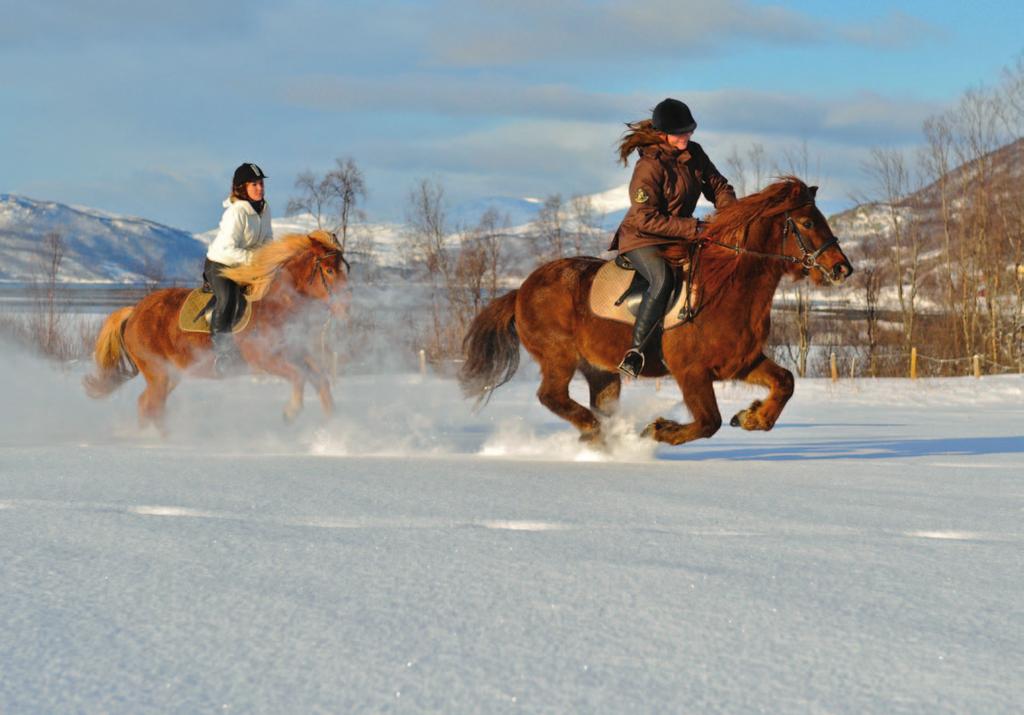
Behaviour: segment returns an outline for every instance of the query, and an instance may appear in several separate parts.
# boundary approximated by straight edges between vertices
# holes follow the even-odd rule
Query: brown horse
[[[703,235],[695,279],[703,294],[695,319],[662,334],[663,361],[652,360],[641,374],[651,378],[671,373],[694,420],[686,425],[659,417],[644,430],[644,435],[674,445],[715,434],[722,422],[712,383],[719,380],[742,380],[769,388],[768,398],[755,401],[732,418],[731,424],[747,430],[771,430],[793,392],[793,375],[763,354],[770,329],[770,310],[775,291],[784,274],[799,279],[809,274],[816,284],[842,282],[853,270],[814,199],[817,187],[809,187],[795,177],[788,177],[715,213]],[[599,415],[610,415],[617,403],[622,383],[615,367],[630,344],[632,326],[596,317],[588,307],[588,293],[595,274],[604,263],[597,258],[577,257],[555,260],[534,270],[518,289],[492,301],[473,319],[464,342],[466,358],[459,376],[465,394],[480,399],[511,378],[519,363],[519,340],[540,365],[542,381],[537,394],[541,403],[578,428],[584,441],[601,440]],[[589,383],[590,409],[569,398],[569,384],[578,369]]]
[[[247,287],[248,299],[254,303],[250,324],[235,336],[240,354],[249,366],[284,378],[292,384],[292,396],[283,413],[287,420],[293,419],[302,408],[305,381],[309,380],[315,387],[326,415],[334,410],[329,380],[313,359],[304,340],[288,340],[288,332],[296,328],[305,308],[325,305],[337,318],[345,315],[347,302],[345,261],[335,236],[325,231],[315,231],[308,235],[288,235],[257,250],[250,264],[226,270],[224,275]],[[88,395],[95,398],[106,396],[141,371],[147,384],[138,401],[140,425],[151,422],[162,430],[166,398],[185,374],[214,378],[210,334],[184,331],[178,327],[178,314],[190,290],[182,287],[153,291],[133,307],[120,308],[108,317],[100,330],[95,347],[96,373],[83,380]]]

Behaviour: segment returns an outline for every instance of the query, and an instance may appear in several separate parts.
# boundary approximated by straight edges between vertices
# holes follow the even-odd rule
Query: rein
[[[729,244],[711,239],[699,239],[702,244],[712,244],[732,251],[736,253],[777,260],[795,264],[801,264],[805,274],[816,268],[825,276],[829,276],[827,269],[819,263],[818,258],[825,252],[834,246],[838,245],[838,240],[835,236],[816,250],[810,250],[806,240],[788,211],[785,212],[785,223],[782,241],[783,245],[791,231],[802,253],[800,257],[791,256],[787,254],[755,251],[736,244]]]

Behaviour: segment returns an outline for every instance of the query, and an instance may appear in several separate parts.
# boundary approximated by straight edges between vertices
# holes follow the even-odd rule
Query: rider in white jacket
[[[239,286],[221,274],[222,269],[249,263],[255,250],[273,240],[270,208],[264,198],[264,173],[255,163],[244,163],[236,169],[233,176],[231,196],[224,202],[225,210],[221,219],[218,233],[208,248],[204,274],[214,293],[215,301],[210,321],[214,355],[214,368],[218,375],[226,375],[239,360],[231,330],[241,293]]]

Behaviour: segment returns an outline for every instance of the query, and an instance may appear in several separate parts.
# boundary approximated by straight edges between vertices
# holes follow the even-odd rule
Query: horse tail
[[[105,397],[117,389],[120,385],[136,376],[139,371],[125,349],[124,340],[124,326],[134,307],[124,307],[115,311],[106,319],[99,332],[94,349],[94,357],[97,368],[95,374],[87,375],[83,380],[83,385],[88,396],[95,399]]]
[[[464,396],[476,398],[477,404],[486,403],[494,389],[510,380],[518,368],[520,356],[519,351],[520,344],[515,325],[515,304],[518,290],[514,290],[489,303],[472,321],[463,342],[464,362],[459,372],[458,377]]]

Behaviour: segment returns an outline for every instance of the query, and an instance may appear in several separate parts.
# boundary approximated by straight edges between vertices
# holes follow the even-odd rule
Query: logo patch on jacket
[[[633,200],[637,203],[645,203],[649,200],[649,196],[642,187],[639,187],[636,192]]]

